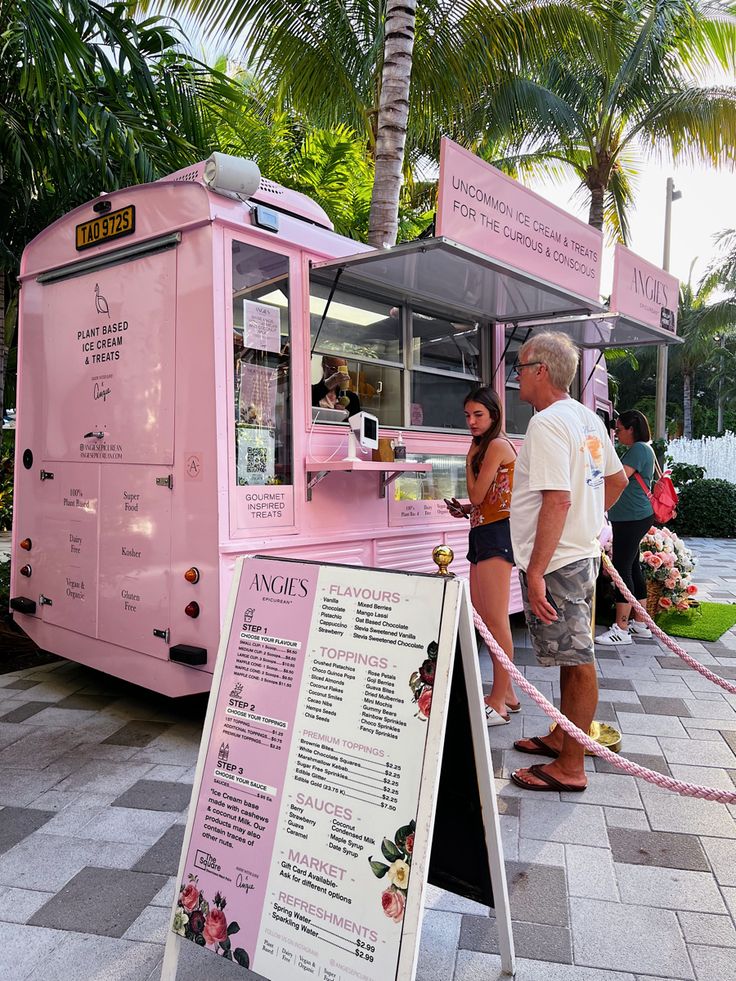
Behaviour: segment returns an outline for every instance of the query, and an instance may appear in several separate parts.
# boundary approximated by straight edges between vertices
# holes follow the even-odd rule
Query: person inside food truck
[[[351,380],[343,357],[325,354],[322,358],[322,377],[320,381],[312,385],[312,405],[332,409],[344,407],[350,416],[361,411],[360,402],[358,396],[348,389]]]

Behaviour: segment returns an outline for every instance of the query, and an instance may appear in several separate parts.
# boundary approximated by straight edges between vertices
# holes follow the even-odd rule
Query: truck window
[[[513,328],[509,327],[506,331],[505,338],[506,351],[504,363],[499,370],[503,371],[503,375],[505,382],[505,430],[510,435],[521,436],[525,434],[529,422],[533,414],[533,410],[530,405],[521,401],[519,397],[519,382],[513,371],[513,367],[518,357],[520,349],[526,339],[527,331],[517,329],[514,336]]]
[[[233,338],[236,483],[241,486],[293,484],[290,380],[289,263],[286,257],[237,241],[232,243],[232,332]]]
[[[466,429],[463,407],[464,400],[470,391],[481,384],[480,341],[479,325],[465,322],[452,322],[439,317],[428,316],[415,311],[411,317],[412,359],[410,425],[438,429]]]
[[[403,426],[402,398],[403,354],[401,308],[337,289],[327,307],[330,289],[313,281],[310,286],[311,384],[316,387],[324,377],[323,358],[327,357],[331,365],[336,358],[343,358],[350,378],[347,388],[356,395],[362,409],[375,414],[384,426]]]

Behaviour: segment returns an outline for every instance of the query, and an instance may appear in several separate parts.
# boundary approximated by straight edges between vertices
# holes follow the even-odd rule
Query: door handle
[[[92,431],[84,434],[83,438],[86,439],[93,438],[100,439],[104,438],[104,432],[100,431]]]

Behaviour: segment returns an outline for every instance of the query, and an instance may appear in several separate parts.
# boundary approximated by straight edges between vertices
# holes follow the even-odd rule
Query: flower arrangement
[[[384,837],[381,847],[382,855],[391,865],[368,858],[373,874],[378,878],[386,877],[390,884],[381,894],[381,903],[384,914],[398,924],[403,919],[414,846],[415,821],[411,820],[408,824],[398,828],[393,840]]]
[[[418,670],[412,673],[409,680],[409,685],[418,708],[417,717],[427,721],[430,715],[432,696],[436,670],[436,664],[438,652],[438,643],[433,641],[427,646],[427,657],[423,662]]]
[[[212,946],[216,953],[248,969],[250,961],[249,956],[243,948],[237,948],[233,950],[230,938],[240,930],[239,924],[235,921],[228,923],[225,915],[226,899],[217,891],[211,906],[206,900],[204,894],[199,887],[198,877],[189,873],[187,884],[181,886],[173,923],[174,932],[202,946]]]
[[[691,598],[697,594],[697,586],[691,581],[696,559],[678,536],[666,528],[651,527],[640,544],[640,555],[647,581],[657,585],[661,593],[657,604],[658,612],[671,609],[686,611],[691,606]]]

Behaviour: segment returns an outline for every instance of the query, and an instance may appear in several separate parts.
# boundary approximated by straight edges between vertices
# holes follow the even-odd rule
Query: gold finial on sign
[[[433,549],[432,558],[438,567],[437,576],[454,577],[454,573],[450,572],[448,567],[452,562],[454,558],[454,552],[448,545],[439,545]]]

